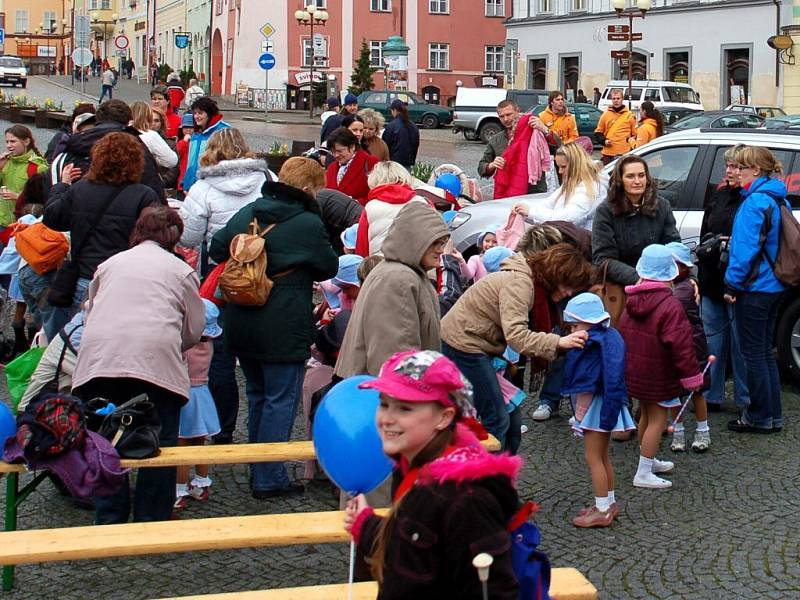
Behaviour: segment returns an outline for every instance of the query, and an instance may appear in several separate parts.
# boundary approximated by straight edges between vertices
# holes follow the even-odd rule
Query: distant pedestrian
[[[338,128],[342,126],[342,122],[346,116],[357,114],[358,110],[358,97],[354,94],[350,93],[345,96],[344,105],[339,114],[332,115],[323,122],[321,133],[321,142],[326,142],[331,133]],[[329,110],[333,110],[332,105],[329,103]]]
[[[599,89],[600,88],[594,87],[593,92],[593,103],[595,106],[599,106],[599,102],[601,98],[601,93]]]
[[[664,120],[661,113],[654,105],[651,101],[643,101],[640,107],[640,117],[639,124],[636,131],[636,138],[628,141],[633,149],[634,148],[641,146],[663,135],[664,131]]]
[[[340,100],[336,96],[332,96],[326,100],[326,110],[322,113],[320,117],[322,126],[324,126],[328,118],[337,114],[341,104]]]
[[[630,140],[636,138],[636,117],[625,105],[623,99],[623,93],[621,89],[615,89],[610,92],[611,104],[601,117],[595,130],[596,137],[603,146],[601,153],[601,160],[605,166],[620,156],[629,152],[631,148]]]
[[[385,128],[383,138],[389,149],[391,159],[409,169],[413,166],[416,161],[420,141],[418,127],[409,120],[407,104],[398,98],[391,103],[390,108],[393,119]]]
[[[169,96],[170,105],[174,111],[177,111],[184,101],[185,96],[185,92],[182,86],[180,78],[176,71],[169,74],[167,81],[167,89]]]
[[[199,86],[197,79],[189,79],[189,86],[186,90],[184,100],[184,104],[187,109],[192,106],[195,100],[205,95],[205,92],[202,87]]]
[[[101,94],[98,103],[102,103],[107,94],[109,99],[113,99],[113,88],[116,78],[113,72],[109,67],[103,71],[101,86]]]
[[[578,103],[587,103],[588,101],[587,97],[582,89],[578,89],[577,92],[575,102]]]

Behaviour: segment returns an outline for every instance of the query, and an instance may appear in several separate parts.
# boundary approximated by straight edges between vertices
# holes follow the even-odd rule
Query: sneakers
[[[615,502],[610,505],[609,511],[612,515],[615,520],[618,518],[619,512],[618,504]],[[591,507],[589,508],[583,508],[578,511],[578,516],[582,516],[588,514],[592,509],[596,509],[596,507]]]
[[[709,448],[711,443],[709,431],[696,431],[693,442],[691,446],[692,450],[697,453],[701,453],[706,452]]]
[[[671,481],[661,478],[651,473],[641,474],[637,472],[633,481],[633,485],[636,487],[651,489],[664,489],[669,488],[673,485]]]
[[[652,473],[656,474],[659,473],[667,473],[671,472],[674,468],[674,463],[670,461],[662,461],[654,457],[653,462]]]
[[[190,485],[188,491],[190,497],[194,500],[203,502],[209,499],[211,486],[207,486],[199,487]]]
[[[670,447],[671,451],[676,452],[685,452],[686,448],[686,444],[685,435],[684,431],[673,432],[673,438]]]
[[[575,527],[584,528],[607,527],[613,523],[614,515],[611,508],[604,512],[599,511],[595,505],[581,514],[580,513],[574,518],[572,522]]]
[[[183,495],[177,497],[173,506],[173,512],[179,512],[183,510],[187,507],[189,499],[189,494]]]
[[[532,414],[532,419],[536,421],[545,421],[551,418],[553,412],[550,406],[546,404],[540,404]]]

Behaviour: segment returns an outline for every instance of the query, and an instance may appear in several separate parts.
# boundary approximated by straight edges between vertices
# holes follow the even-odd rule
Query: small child
[[[359,293],[361,284],[358,274],[358,269],[364,259],[358,255],[346,254],[339,257],[339,268],[336,275],[332,279],[319,283],[325,302],[316,309],[319,316],[318,322],[322,325],[328,324],[339,310],[352,310]]]
[[[343,246],[343,250],[345,254],[355,254],[358,232],[358,222],[343,231],[340,236]]]
[[[188,153],[191,138],[195,130],[195,123],[193,115],[190,111],[182,116],[181,125],[179,138],[176,144],[176,151],[178,158],[179,175],[178,180],[179,191],[183,192],[182,181],[187,167]]]
[[[608,450],[611,431],[631,431],[637,428],[627,407],[628,395],[625,383],[625,347],[621,334],[610,326],[610,317],[598,295],[586,292],[578,295],[570,300],[564,309],[564,321],[572,325],[572,331],[587,331],[589,337],[584,348],[570,350],[567,354],[561,394],[573,395],[576,408],[573,429],[584,438],[586,463],[589,468],[595,497],[595,505],[587,509],[582,509],[572,521],[574,526],[581,528],[608,527],[619,514],[614,492],[615,476]]]
[[[700,316],[698,302],[698,289],[694,280],[690,277],[691,269],[694,265],[689,248],[680,242],[672,242],[665,246],[670,249],[678,267],[678,277],[673,281],[674,293],[683,307],[693,331],[693,340],[695,352],[701,371],[708,360],[709,351],[702,320]],[[708,413],[706,400],[701,390],[693,394],[691,399],[695,408],[697,423],[695,435],[691,447],[694,452],[702,453],[708,450],[711,443],[708,422]],[[670,447],[673,452],[684,452],[686,447],[683,420],[674,424],[673,440]],[[673,415],[677,415],[678,409],[673,409]]]
[[[184,356],[187,362],[191,385],[188,403],[181,409],[178,446],[203,446],[208,438],[219,433],[221,428],[215,404],[208,387],[208,372],[213,354],[213,346],[211,340],[218,337],[223,333],[218,323],[219,311],[216,305],[207,299],[202,299],[205,306],[206,324],[200,342],[185,352]],[[189,466],[177,466],[176,500],[173,509],[174,514],[186,508],[189,499],[204,501],[209,498],[212,481],[209,475],[208,465],[195,465],[195,478],[189,483]]]
[[[461,263],[462,273],[467,281],[477,282],[484,277],[487,273],[482,259],[485,252],[498,245],[496,234],[497,226],[493,226],[479,233],[476,245],[480,253],[469,258],[469,261]]]
[[[692,328],[678,299],[673,295],[671,286],[679,271],[670,250],[663,245],[651,244],[644,249],[636,267],[640,280],[638,284],[626,287],[627,301],[619,326],[626,348],[626,383],[631,397],[639,400],[641,409],[638,431],[640,446],[639,465],[632,484],[637,487],[659,489],[672,487],[672,482],[656,475],[672,471],[674,464],[668,461],[660,461],[656,457],[662,435],[666,428],[669,409],[680,404],[678,398],[685,389],[696,391],[702,388],[703,377],[698,367],[692,341]]]

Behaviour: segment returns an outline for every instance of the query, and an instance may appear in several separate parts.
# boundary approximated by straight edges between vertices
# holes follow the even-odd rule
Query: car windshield
[[[16,57],[0,57],[0,67],[11,68],[19,68],[23,67],[23,63],[21,59]]]
[[[692,116],[685,117],[673,123],[671,126],[676,129],[690,129],[702,127],[709,118],[704,115],[690,115]]]
[[[664,86],[662,90],[665,97],[665,101],[674,102],[699,104],[700,101],[695,91],[690,88]]]

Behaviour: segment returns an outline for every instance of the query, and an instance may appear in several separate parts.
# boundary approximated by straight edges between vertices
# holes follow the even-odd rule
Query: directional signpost
[[[259,58],[259,65],[265,72],[265,118],[268,118],[269,92],[269,71],[275,67],[276,63],[276,59],[274,55],[268,52],[263,52]]]
[[[619,61],[619,70],[627,69],[628,78],[628,106],[632,111],[633,49],[633,42],[643,40],[643,33],[634,33],[633,28],[634,18],[645,18],[647,12],[652,8],[653,2],[649,0],[636,0],[636,9],[625,9],[625,1],[615,0],[611,3],[618,18],[628,18],[628,24],[608,25],[606,27],[608,41],[618,41],[627,43],[627,50],[611,51],[611,57]]]
[[[629,51],[625,50],[612,50],[610,53],[611,58],[616,59],[626,59],[630,57]]]
[[[606,27],[607,33],[630,33],[630,25],[609,25]]]

